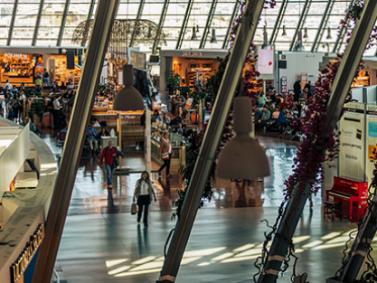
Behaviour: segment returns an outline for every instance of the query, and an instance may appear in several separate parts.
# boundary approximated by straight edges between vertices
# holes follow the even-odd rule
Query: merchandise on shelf
[[[35,64],[34,59],[33,61],[34,56],[30,54],[14,54],[7,53],[3,54],[0,54],[0,84],[3,85],[8,81],[13,85],[18,86],[22,83],[26,85],[32,86],[33,84],[34,68]]]
[[[219,61],[215,59],[202,59],[178,57],[173,57],[172,72],[175,75],[179,75],[180,79],[180,86],[183,87],[187,86],[192,87],[199,81],[203,86],[207,81],[207,80],[213,76],[217,72],[219,64]]]

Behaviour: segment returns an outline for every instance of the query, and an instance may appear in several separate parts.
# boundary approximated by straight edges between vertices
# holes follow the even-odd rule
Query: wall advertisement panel
[[[367,113],[366,118],[367,128],[366,145],[367,143],[366,160],[366,172],[367,180],[369,184],[372,180],[373,177],[374,163],[376,161],[377,151],[377,105],[367,105]]]
[[[352,102],[353,103],[347,103],[344,108],[344,113],[340,121],[340,133],[339,164],[339,176],[360,181],[366,181],[365,166],[365,158],[366,154],[365,141],[365,133],[366,129],[365,116],[365,104]]]

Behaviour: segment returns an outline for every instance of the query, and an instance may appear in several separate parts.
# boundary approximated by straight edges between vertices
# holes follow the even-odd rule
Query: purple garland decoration
[[[304,134],[304,138],[300,145],[295,159],[294,158],[293,172],[288,178],[285,183],[285,196],[286,200],[290,197],[294,186],[298,185],[302,190],[307,183],[311,188],[312,193],[316,193],[320,189],[323,178],[322,163],[327,160],[332,159],[337,155],[338,147],[338,139],[336,133],[330,133],[326,140],[321,140],[322,130],[327,113],[327,106],[331,92],[331,86],[338,70],[342,55],[338,54],[337,59],[333,62],[328,63],[327,67],[321,72],[315,86],[315,95],[309,100],[307,113],[300,121],[301,128]],[[355,23],[359,18],[364,6],[364,1],[358,0],[347,12],[346,19],[341,22],[341,27],[347,28],[347,41],[348,43]],[[375,45],[377,41],[377,27],[375,26],[367,45],[366,50]],[[312,172],[320,172],[313,181],[310,176]],[[327,154],[323,152],[323,147],[327,149]]]

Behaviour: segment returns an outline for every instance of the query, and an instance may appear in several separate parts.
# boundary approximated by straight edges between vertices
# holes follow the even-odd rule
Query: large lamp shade
[[[144,110],[144,101],[142,96],[139,92],[133,85],[133,66],[129,64],[125,64],[123,68],[123,80],[124,88],[116,95],[114,100],[113,109],[117,111],[127,111]]]
[[[236,136],[226,144],[219,156],[216,171],[217,177],[224,179],[235,179],[252,180],[260,177],[264,177],[270,175],[270,169],[269,162],[264,149],[251,135],[252,127],[252,107],[250,97],[237,97],[234,101],[234,129],[236,133]]]

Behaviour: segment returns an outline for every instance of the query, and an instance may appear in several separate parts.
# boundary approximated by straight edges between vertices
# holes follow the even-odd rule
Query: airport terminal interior
[[[377,282],[377,88],[377,0],[10,0],[0,0],[0,283],[212,283],[309,283],[362,283]]]

